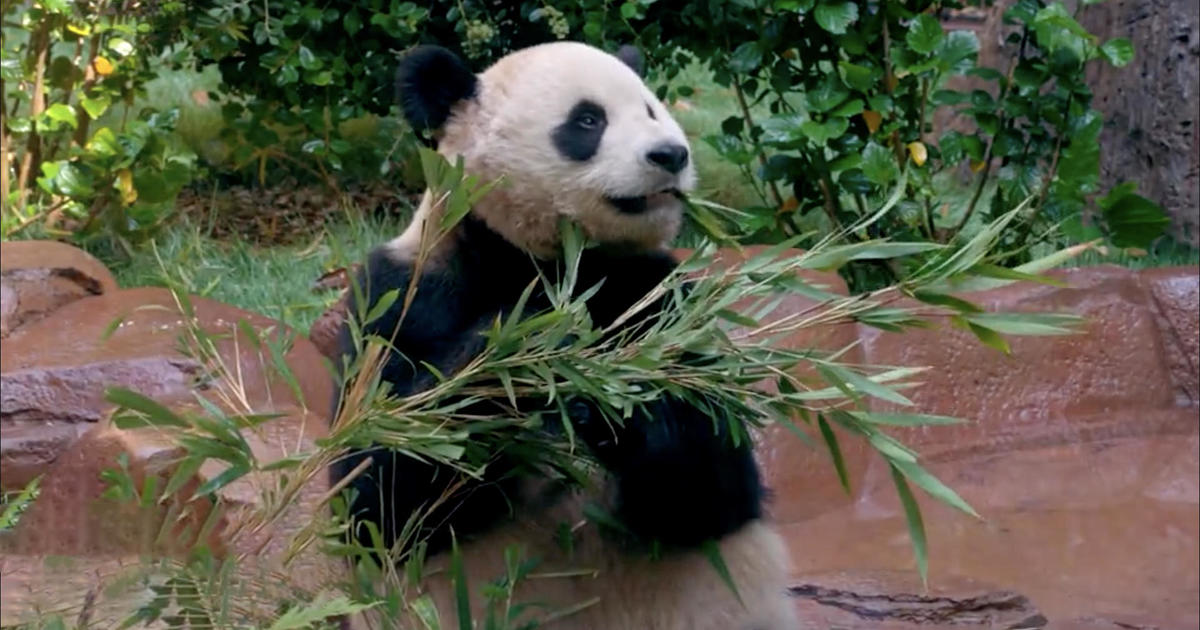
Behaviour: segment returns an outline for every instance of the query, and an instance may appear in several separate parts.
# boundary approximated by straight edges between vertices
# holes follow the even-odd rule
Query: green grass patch
[[[194,221],[183,221],[163,231],[155,240],[140,247],[132,259],[120,260],[101,250],[92,252],[110,265],[120,285],[124,287],[165,286],[168,277],[192,294],[208,298],[276,319],[304,333],[338,296],[334,291],[313,292],[313,283],[325,272],[361,262],[371,248],[400,233],[406,221],[398,218],[379,219],[347,213],[346,218],[314,236],[308,244],[293,246],[259,247],[240,240],[220,241],[209,236],[203,226]]]

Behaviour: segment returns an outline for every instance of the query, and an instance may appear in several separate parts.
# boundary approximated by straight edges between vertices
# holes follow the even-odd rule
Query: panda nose
[[[662,168],[672,174],[677,174],[687,165],[689,156],[687,147],[683,145],[674,143],[665,143],[657,146],[650,150],[646,155],[647,159],[654,164]]]

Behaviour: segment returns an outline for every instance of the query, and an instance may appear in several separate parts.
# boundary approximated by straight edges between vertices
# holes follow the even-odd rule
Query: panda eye
[[[599,120],[595,115],[588,113],[584,113],[579,116],[576,121],[579,126],[589,130],[599,125]]]

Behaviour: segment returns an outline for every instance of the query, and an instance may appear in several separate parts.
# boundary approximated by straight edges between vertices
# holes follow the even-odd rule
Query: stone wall
[[[847,361],[932,367],[923,386],[909,393],[920,411],[964,417],[963,425],[896,430],[892,434],[919,450],[930,470],[962,495],[984,518],[976,521],[919,495],[929,539],[930,585],[926,592],[917,581],[906,525],[885,465],[866,445],[841,436],[853,492],[842,492],[826,452],[812,449],[779,427],[760,436],[760,460],[774,495],[769,513],[787,539],[796,569],[791,589],[807,628],[910,630],[989,628],[1187,628],[1200,626],[1200,274],[1196,267],[1140,271],[1100,267],[1054,273],[1066,285],[1020,284],[964,296],[990,309],[1072,312],[1089,318],[1083,335],[1013,338],[1011,357],[988,349],[963,332],[945,327],[899,335],[848,324],[810,330],[782,342],[794,347],[841,348],[858,341]],[[0,362],[0,485],[10,491],[41,474],[41,496],[0,542],[0,626],[11,626],[41,611],[59,610],[103,627],[151,596],[144,588],[119,597],[97,586],[134,566],[141,554],[179,554],[201,536],[216,550],[250,555],[252,570],[277,571],[289,538],[309,522],[326,487],[323,475],[304,487],[299,501],[273,525],[246,537],[240,516],[278,476],[256,475],[220,490],[217,501],[188,501],[141,510],[103,500],[99,474],[124,453],[134,479],[165,478],[178,451],[151,430],[120,430],[110,425],[102,389],[116,384],[149,395],[175,410],[195,406],[189,379],[199,367],[174,344],[183,320],[171,293],[153,288],[118,288],[102,265],[77,250],[54,243],[4,243],[0,290],[3,336]],[[255,451],[275,457],[324,434],[331,391],[318,345],[300,338],[287,357],[304,395],[266,377],[263,355],[236,330],[239,320],[268,335],[284,332],[278,322],[200,298],[192,298],[197,321],[208,331],[230,333],[218,346],[219,355],[243,374],[245,405],[285,415],[269,432],[246,432]],[[287,576],[314,590],[337,579],[338,567],[311,551],[287,568]],[[242,405],[216,389],[197,392],[219,407]],[[846,286],[834,274],[813,274],[810,279],[842,293]],[[781,316],[812,306],[797,295],[776,311]],[[313,340],[327,341],[332,314],[310,332]],[[189,483],[193,488],[219,472],[203,467]]]

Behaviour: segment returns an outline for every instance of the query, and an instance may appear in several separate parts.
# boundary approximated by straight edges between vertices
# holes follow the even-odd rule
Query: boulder
[[[0,478],[5,489],[20,487],[39,474],[90,424],[100,421],[114,406],[103,397],[106,387],[125,387],[166,405],[194,401],[193,389],[203,373],[201,363],[179,351],[179,339],[188,330],[172,292],[159,288],[122,289],[82,299],[61,307],[53,316],[28,324],[5,340],[0,363],[0,425],[4,430],[0,443]],[[201,383],[198,389],[214,402],[229,399],[251,408],[274,409],[289,405],[325,416],[332,403],[333,383],[322,356],[306,338],[296,337],[284,359],[296,378],[296,390],[272,369],[273,361],[267,349],[258,347],[238,326],[243,321],[266,338],[277,338],[289,332],[274,320],[202,298],[190,298],[197,323],[214,338],[213,347],[228,371],[237,377],[239,386],[231,388],[221,381]]]
[[[7,626],[28,622],[51,611],[71,619],[86,617],[99,627],[113,627],[156,596],[144,582],[129,579],[137,574],[159,585],[170,574],[159,561],[164,558],[182,559],[202,547],[219,559],[238,557],[229,590],[243,615],[255,615],[264,626],[275,618],[274,604],[302,593],[307,599],[347,577],[340,558],[322,554],[317,543],[302,547],[292,556],[292,547],[307,527],[319,532],[327,511],[323,501],[329,489],[328,478],[320,468],[310,475],[255,471],[200,498],[195,491],[224,472],[224,464],[210,460],[164,501],[144,494],[141,501],[105,496],[112,482],[101,473],[118,470],[117,456],[125,457],[130,489],[163,488],[177,471],[181,452],[154,429],[122,430],[101,423],[65,451],[43,479],[40,495],[22,516],[8,540],[0,565],[0,625]],[[324,420],[294,409],[243,434],[259,463],[268,464],[294,452],[311,450]],[[287,497],[284,509],[276,514],[274,501]],[[237,582],[255,585],[253,592]]]
[[[222,482],[228,464],[211,458],[196,470],[179,470],[184,453],[160,428],[119,429],[112,421],[114,406],[104,398],[105,387],[120,386],[143,394],[178,414],[207,413],[197,394],[227,415],[253,413],[279,416],[239,431],[260,466],[309,450],[326,433],[333,386],[320,353],[305,338],[297,338],[280,358],[295,375],[292,384],[279,376],[267,344],[281,342],[286,329],[272,320],[205,299],[189,298],[196,324],[211,338],[211,361],[201,362],[179,348],[179,337],[190,329],[174,296],[164,289],[129,289],[81,299],[20,330],[5,341],[0,373],[3,384],[3,480],[7,487],[19,486],[41,473],[40,493],[3,540],[4,554],[0,562],[0,625],[9,626],[54,613],[109,628],[157,596],[148,586],[165,580],[163,558],[182,559],[202,548],[219,559],[239,557],[232,577],[278,593],[239,605],[267,626],[278,611],[262,608],[299,595],[304,601],[346,576],[340,559],[320,554],[316,544],[292,548],[302,530],[322,527],[329,484],[319,461],[305,467],[251,472],[231,482]],[[214,378],[204,366],[223,365],[229,378]],[[178,475],[179,488],[165,498],[159,494]],[[234,586],[234,596],[263,595]],[[214,492],[198,495],[200,488],[216,483]]]
[[[115,290],[117,285],[110,271],[99,261],[86,252],[68,244],[55,241],[30,240],[6,242],[0,250],[0,338],[5,338],[21,326],[38,320],[62,306],[81,298]]]
[[[951,415],[968,420],[962,425],[892,429],[887,432],[920,452],[924,466],[983,516],[977,520],[934,500],[913,485],[924,519],[929,553],[929,593],[907,581],[917,575],[907,525],[887,463],[878,455],[846,460],[854,483],[851,496],[836,502],[789,470],[769,469],[768,481],[791,477],[792,484],[775,484],[777,512],[797,514],[796,505],[807,505],[802,519],[778,519],[793,558],[797,603],[816,627],[873,628],[1183,628],[1200,626],[1200,423],[1189,387],[1196,377],[1196,268],[1135,272],[1110,266],[1053,272],[1067,287],[1022,283],[962,296],[990,310],[1075,313],[1086,318],[1082,333],[1066,337],[1010,337],[1011,357],[986,347],[970,334],[948,326],[895,334],[860,326],[863,354],[868,365],[930,366],[921,386],[905,392],[918,412]],[[776,462],[803,462],[811,450],[782,442],[772,448],[797,452],[777,457]],[[963,616],[999,607],[1008,611],[992,618]],[[898,411],[899,405],[871,400],[876,411]],[[986,584],[984,590],[959,588],[963,583]]]

